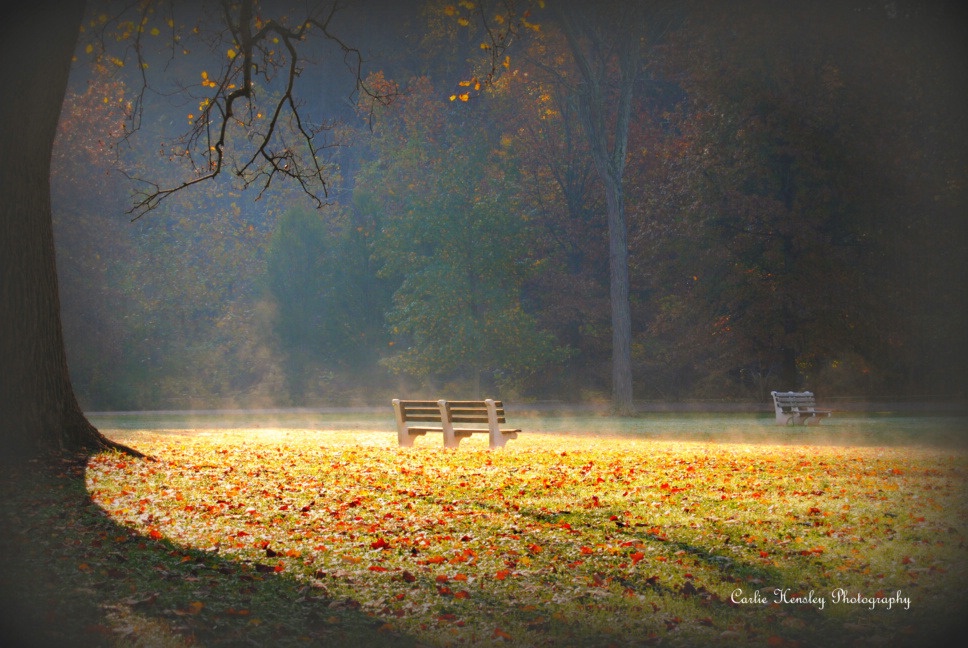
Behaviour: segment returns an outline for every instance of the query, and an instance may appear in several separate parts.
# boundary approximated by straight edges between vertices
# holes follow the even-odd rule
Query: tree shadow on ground
[[[68,460],[5,469],[0,478],[0,645],[14,648],[125,645],[179,646],[192,645],[221,646],[252,645],[256,646],[319,645],[360,646],[412,646],[417,642],[390,630],[383,621],[367,614],[354,599],[330,597],[323,582],[303,583],[274,571],[272,566],[224,558],[213,552],[189,549],[159,538],[146,537],[114,522],[89,496],[85,487],[86,455]]]
[[[330,595],[324,578],[305,582],[274,570],[275,560],[254,563],[144,535],[115,522],[88,494],[85,481],[86,456],[73,460],[8,469],[0,475],[0,646],[22,647],[155,646],[318,646],[414,646],[420,641],[397,633],[353,599]],[[692,543],[680,537],[657,535],[649,525],[627,527],[618,509],[601,515],[625,538],[666,547],[669,553],[723,572],[723,578],[751,592],[746,583],[797,587],[796,574],[732,559],[727,563],[711,546]],[[848,632],[812,609],[787,608],[775,616],[776,623],[786,622],[787,636],[796,636],[799,645],[871,646],[866,628]],[[708,610],[731,607],[731,602],[687,581],[676,584],[641,579],[619,584],[632,592],[667,601],[690,600],[708,603]],[[922,628],[918,635],[895,634],[893,644],[910,646],[947,645],[950,638],[963,636],[964,619],[946,619],[935,627]],[[516,512],[537,521],[549,521],[547,512],[523,508]],[[638,645],[648,638],[609,636],[615,645]],[[497,503],[474,500],[474,506],[499,512]],[[578,617],[561,622],[579,630],[586,620]],[[508,601],[495,596],[490,602],[496,610],[508,606]],[[765,630],[758,635],[765,643],[771,637]]]

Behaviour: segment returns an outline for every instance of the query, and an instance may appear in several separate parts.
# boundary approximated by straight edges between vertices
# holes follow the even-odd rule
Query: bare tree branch
[[[376,102],[386,104],[393,98],[368,87],[363,78],[364,61],[360,51],[339,38],[332,29],[333,18],[341,8],[339,0],[318,3],[310,14],[294,22],[280,15],[266,16],[256,13],[254,0],[219,0],[218,9],[222,28],[209,43],[219,55],[229,49],[221,71],[211,77],[204,72],[199,95],[197,86],[181,86],[175,94],[199,99],[199,112],[190,116],[191,126],[183,136],[171,143],[171,158],[185,160],[192,176],[169,186],[128,172],[124,175],[141,186],[128,212],[135,221],[156,208],[175,193],[221,176],[229,168],[244,188],[258,187],[258,200],[279,176],[296,182],[313,203],[321,207],[328,198],[327,176],[329,169],[322,152],[334,145],[323,138],[334,124],[308,118],[296,92],[297,81],[308,59],[311,37],[337,44],[354,79],[354,93],[362,92]],[[137,60],[140,85],[132,100],[125,139],[141,129],[147,91],[155,92],[146,72],[148,55],[143,38],[150,20],[162,2],[123,2],[110,14],[101,14],[100,54],[108,53],[107,26],[115,27],[119,41],[126,36],[129,50]],[[172,26],[171,62],[174,58],[174,42],[179,39]],[[167,25],[175,25],[169,11]]]

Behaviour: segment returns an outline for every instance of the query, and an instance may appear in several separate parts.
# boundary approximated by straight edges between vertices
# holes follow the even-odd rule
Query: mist
[[[480,25],[462,23],[459,9],[421,2],[358,2],[336,16],[330,26],[341,40],[308,44],[293,89],[298,116],[318,128],[315,144],[325,188],[314,193],[284,175],[245,183],[239,173],[262,127],[261,106],[282,91],[282,75],[260,87],[232,140],[232,163],[217,177],[174,193],[149,212],[132,210],[145,188],[175,186],[206,171],[201,159],[185,156],[210,83],[227,64],[216,15],[177,16],[175,25],[202,25],[202,39],[157,37],[144,49],[150,90],[143,92],[137,65],[94,68],[82,37],[55,147],[52,189],[63,321],[72,380],[83,407],[89,411],[386,410],[391,398],[502,398],[526,417],[530,406],[608,410],[613,382],[607,200],[578,112],[583,90],[572,83],[576,70],[554,10],[534,10],[500,59],[490,84],[481,82],[491,60]],[[908,3],[781,8],[752,3],[700,3],[622,26],[642,46],[631,107],[623,182],[627,232],[632,386],[638,409],[715,410],[766,411],[771,389],[810,389],[829,402],[919,404],[923,412],[966,402],[968,306],[964,103],[968,81],[962,17],[949,7]],[[595,429],[594,419],[559,417],[538,424],[557,432]],[[617,7],[605,2],[593,17],[606,22]],[[702,439],[709,420],[679,436]],[[718,438],[739,439],[725,423]],[[864,443],[867,431],[845,436]],[[651,434],[643,418],[636,433]]]

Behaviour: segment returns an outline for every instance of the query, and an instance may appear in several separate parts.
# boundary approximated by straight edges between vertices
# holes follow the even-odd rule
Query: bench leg
[[[393,399],[392,403],[395,415],[398,434],[398,443],[400,447],[413,447],[414,441],[413,435],[410,434],[403,416],[401,405],[399,399]]]
[[[439,400],[438,404],[440,411],[443,434],[443,442],[445,448],[458,448],[461,438],[456,435],[453,427],[453,423],[450,420],[449,412],[446,400]]]
[[[486,399],[485,402],[488,414],[489,440],[489,449],[501,448],[505,446],[510,435],[506,435],[502,433],[498,420],[495,401],[492,399]]]

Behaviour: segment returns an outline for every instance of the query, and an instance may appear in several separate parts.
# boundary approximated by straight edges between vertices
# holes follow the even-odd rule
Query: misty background
[[[313,49],[296,84],[301,113],[326,126],[327,203],[319,209],[294,182],[244,189],[230,173],[177,193],[139,219],[129,213],[140,177],[171,186],[191,171],[180,151],[202,95],[175,89],[203,89],[226,55],[190,26],[207,24],[204,11],[183,16],[184,39],[163,34],[144,42],[152,90],[142,93],[141,69],[119,51],[115,62],[91,66],[82,33],[54,153],[52,192],[63,320],[71,375],[81,405],[89,411],[388,404],[390,397],[499,397],[524,401],[604,402],[609,399],[611,355],[605,197],[577,116],[573,64],[551,14],[536,10],[493,85],[461,101],[482,55],[480,34],[456,21],[464,2],[351,2],[333,23],[341,38],[363,53],[367,81],[397,94],[387,106],[356,91],[341,50],[330,42]],[[772,389],[810,388],[827,397],[965,400],[968,359],[968,257],[965,23],[953,4],[912,2],[746,3],[671,3],[648,24],[623,26],[643,37],[642,70],[635,91],[624,180],[631,288],[634,394],[640,400],[734,399],[764,401]],[[137,131],[131,131],[131,110],[141,111]]]

